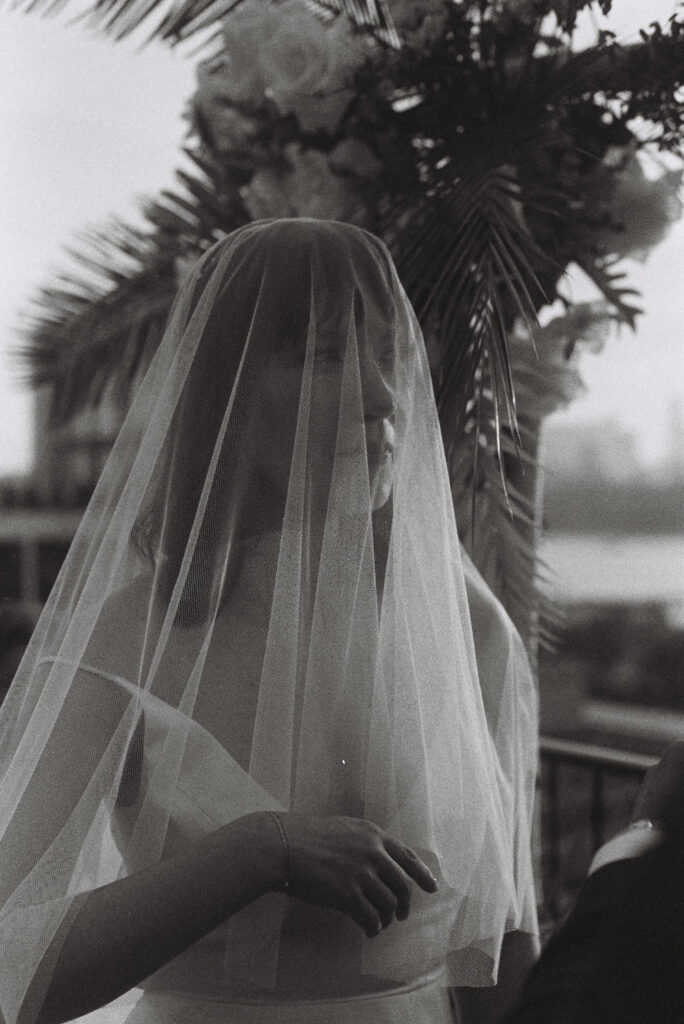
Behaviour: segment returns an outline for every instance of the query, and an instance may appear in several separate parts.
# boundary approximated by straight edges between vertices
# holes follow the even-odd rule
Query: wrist
[[[222,859],[223,871],[233,856],[233,851],[239,851],[244,865],[243,869],[245,889],[251,893],[251,900],[276,889],[282,882],[283,861],[280,841],[269,812],[259,811],[246,814],[219,829],[223,836],[221,844],[223,850]]]

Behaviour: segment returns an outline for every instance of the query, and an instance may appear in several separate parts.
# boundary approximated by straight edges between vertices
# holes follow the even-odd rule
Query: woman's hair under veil
[[[440,879],[438,896],[416,894],[410,919],[370,941],[343,915],[271,893],[231,918],[204,946],[215,992],[272,989],[291,962],[293,943],[304,962],[313,955],[322,975],[344,955],[360,974],[403,982],[443,962],[451,985],[493,984],[504,932],[537,928],[529,847],[536,762],[536,693],[521,643],[495,599],[485,679],[479,679],[449,482],[421,331],[383,243],[359,228],[335,222],[286,220],[250,223],[211,247],[180,291],[161,342],[129,412],[0,716],[0,961],[0,1014],[7,1024],[31,1024],[37,1015],[76,903],[84,894],[173,855],[207,833],[249,812],[265,810],[365,817],[417,851]],[[195,949],[169,967],[192,986]]]

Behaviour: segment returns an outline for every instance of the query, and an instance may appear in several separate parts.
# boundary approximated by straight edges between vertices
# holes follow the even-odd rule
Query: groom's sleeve
[[[684,842],[671,840],[640,857],[614,861],[598,869],[586,881],[568,918],[548,942],[540,958],[528,976],[518,999],[502,1024],[684,1024]]]

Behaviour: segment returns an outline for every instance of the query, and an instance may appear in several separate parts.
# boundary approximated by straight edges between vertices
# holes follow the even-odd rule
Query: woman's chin
[[[392,468],[390,464],[389,468],[380,468],[371,482],[371,505],[372,511],[377,511],[385,505],[391,496],[393,485],[393,477]]]

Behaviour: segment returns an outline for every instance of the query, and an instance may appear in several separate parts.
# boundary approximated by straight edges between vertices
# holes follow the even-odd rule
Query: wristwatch
[[[598,849],[592,861],[588,872],[589,876],[602,867],[617,860],[639,857],[658,846],[663,842],[666,836],[666,828],[662,822],[644,818],[633,822]]]

